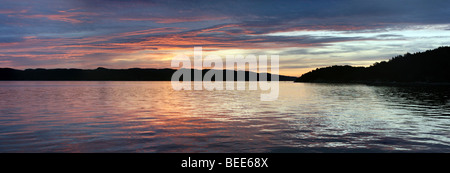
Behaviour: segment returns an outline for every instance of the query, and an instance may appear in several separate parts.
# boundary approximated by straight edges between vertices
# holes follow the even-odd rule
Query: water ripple
[[[0,152],[450,152],[450,94],[447,88],[431,87],[389,87],[358,85],[307,84],[280,82],[280,95],[277,101],[263,102],[258,99],[262,91],[173,91],[169,82],[50,82],[2,81],[0,85]]]

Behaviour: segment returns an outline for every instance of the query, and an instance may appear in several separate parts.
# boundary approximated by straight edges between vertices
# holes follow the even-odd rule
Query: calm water
[[[450,152],[450,90],[445,87],[388,87],[357,85],[309,84],[280,82],[280,95],[278,101],[266,102],[260,101],[260,91],[174,91],[169,82],[62,82],[2,81],[0,85],[0,152],[405,152]]]

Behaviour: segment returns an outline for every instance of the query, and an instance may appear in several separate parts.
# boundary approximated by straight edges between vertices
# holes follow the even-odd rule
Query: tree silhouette
[[[414,54],[408,53],[394,57],[387,61],[378,62],[369,67],[334,66],[317,69],[304,74],[300,77],[296,79],[296,82],[328,82],[351,83],[380,83],[387,82],[394,83],[392,82],[409,83],[414,82],[435,83],[450,82],[450,47],[440,47],[433,50],[428,50],[424,52],[412,53]]]

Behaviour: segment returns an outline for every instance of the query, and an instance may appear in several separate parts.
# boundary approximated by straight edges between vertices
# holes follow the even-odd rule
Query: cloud
[[[45,18],[49,20],[59,21],[64,22],[68,22],[73,24],[77,24],[85,22],[91,17],[96,15],[96,13],[90,12],[84,12],[64,11],[58,11],[52,14],[39,14],[19,13],[10,14],[7,16],[11,17],[24,18],[32,19],[39,18]]]
[[[228,18],[226,17],[212,17],[204,16],[200,16],[198,17],[181,17],[171,18],[167,18],[157,17],[159,18],[151,17],[146,17],[128,18],[119,18],[119,20],[130,21],[153,21],[157,23],[173,23],[192,22],[204,21],[217,20],[223,20]]]
[[[198,0],[194,1],[160,0],[151,1],[137,0],[69,0],[65,1],[43,0],[29,2],[18,0],[3,0],[0,9],[0,51],[3,58],[1,66],[7,63],[18,67],[38,65],[85,65],[105,64],[123,67],[162,64],[168,64],[164,60],[177,53],[189,51],[195,46],[202,46],[212,52],[217,51],[277,52],[288,58],[295,56],[313,56],[305,60],[298,59],[294,62],[285,62],[284,67],[290,69],[312,67],[319,64],[340,63],[338,57],[352,57],[354,62],[344,59],[346,63],[368,63],[369,55],[386,52],[386,54],[401,54],[403,50],[407,51],[449,44],[444,38],[448,38],[450,10],[446,1],[431,1],[409,0],[390,1],[386,0],[372,1],[347,0],[341,1],[328,0],[302,1],[248,1],[244,0],[216,1]],[[365,53],[358,60],[358,53]],[[402,46],[395,50],[392,45]],[[436,33],[442,34],[437,37]]]

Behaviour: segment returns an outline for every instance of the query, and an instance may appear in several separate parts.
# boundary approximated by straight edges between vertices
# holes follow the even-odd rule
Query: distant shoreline
[[[174,69],[143,69],[139,68],[121,69],[109,69],[101,67],[95,69],[32,69],[20,70],[9,68],[0,68],[0,81],[171,81],[173,74],[178,70]],[[230,72],[234,75],[234,81],[255,81],[248,78],[251,74],[256,76],[256,81],[259,81],[260,75],[267,74],[267,80],[271,81],[271,73],[258,73],[249,71],[236,71],[234,70]],[[205,69],[201,70],[193,69],[183,69],[186,70],[191,70],[191,81],[195,81],[193,76],[195,71],[202,73],[202,79],[205,74],[212,69]],[[294,81],[296,77],[280,75],[274,75],[277,76],[279,81]],[[223,81],[226,81],[226,74],[231,70],[217,70],[218,72],[223,74]],[[237,76],[239,72],[243,72],[245,76],[245,80],[239,80]],[[215,76],[213,76],[211,81],[215,81]]]

